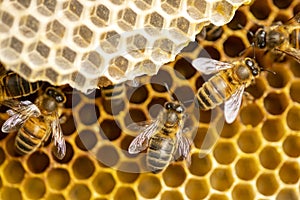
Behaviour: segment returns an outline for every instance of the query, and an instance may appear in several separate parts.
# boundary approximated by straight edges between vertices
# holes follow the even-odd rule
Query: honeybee
[[[156,119],[152,121],[149,125],[145,125],[141,127],[140,133],[131,143],[128,150],[130,154],[136,154],[148,148],[146,158],[148,169],[154,173],[157,173],[161,171],[171,162],[181,157],[186,158],[188,163],[190,162],[190,156],[189,154],[191,142],[187,136],[183,135],[190,129],[186,128],[183,129],[186,117],[185,110],[183,105],[176,101],[172,102],[166,102],[162,111],[160,111]]]
[[[192,65],[199,71],[205,74],[218,73],[213,76],[206,82],[202,86],[198,91],[196,97],[198,101],[200,109],[205,110],[212,109],[224,102],[224,111],[225,119],[227,123],[232,123],[236,119],[241,103],[244,90],[246,88],[259,76],[262,70],[255,61],[254,59],[248,58],[230,63],[223,62],[215,60],[208,58],[198,58],[192,61]]]
[[[41,86],[41,82],[37,82],[31,83],[27,81],[15,73],[14,72],[10,72],[4,73],[3,70],[0,76],[0,101],[14,98],[18,98],[32,94],[38,90]],[[2,70],[1,68],[0,66],[0,70]]]
[[[283,55],[286,54],[296,59],[300,64],[300,11],[295,16],[288,21],[288,24],[282,24],[281,22],[277,22],[270,26],[265,26],[257,30],[253,37],[253,45],[258,48],[267,50],[277,54],[279,53]]]
[[[54,144],[55,148],[53,150],[54,155],[59,159],[63,159],[65,155],[66,151],[66,146],[62,131],[59,120],[57,111],[58,107],[66,101],[65,95],[57,89],[52,87],[48,87],[43,95],[37,98],[34,105],[31,101],[18,101],[13,99],[4,101],[3,102],[4,105],[10,108],[7,112],[10,117],[2,126],[2,132],[7,133],[18,130],[17,136],[15,142],[15,146],[17,151],[21,154],[28,154],[33,152],[47,141],[52,132],[52,139],[54,140]]]

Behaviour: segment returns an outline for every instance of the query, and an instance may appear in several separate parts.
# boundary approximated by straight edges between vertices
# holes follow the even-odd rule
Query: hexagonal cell
[[[100,43],[101,49],[105,52],[110,54],[116,52],[118,48],[120,41],[121,36],[115,31],[110,31],[103,33],[100,37]]]
[[[56,81],[57,83],[57,79],[59,75],[59,73],[51,68],[51,67],[47,68],[46,68],[45,72],[45,76],[50,80],[55,83]]]
[[[97,26],[102,27],[108,25],[110,18],[110,11],[105,5],[101,4],[94,7],[93,7],[90,14],[90,18],[93,23]]]
[[[96,156],[100,164],[104,167],[112,167],[116,165],[119,162],[120,158],[120,157],[117,151],[113,146],[105,145],[99,148],[96,154]]]
[[[262,143],[260,134],[257,131],[253,130],[246,130],[242,132],[241,132],[239,137],[237,141],[237,143],[240,149],[241,150],[245,153],[255,153],[261,145],[261,143]]]
[[[183,0],[162,0],[161,2],[161,6],[164,11],[169,14],[173,14],[177,13],[181,5],[182,1]]]
[[[93,187],[98,194],[108,194],[112,192],[116,184],[116,182],[114,178],[110,173],[106,172],[99,172],[95,178],[93,179],[92,183]]]
[[[184,40],[182,39],[188,40],[188,34],[190,30],[190,23],[187,19],[183,17],[178,17],[180,18],[176,18],[171,21],[170,28],[172,29],[171,32],[172,36],[178,40]]]
[[[299,197],[299,192],[296,192],[298,191],[293,189],[293,188],[285,188],[281,190],[277,195],[276,200],[299,200],[300,196]]]
[[[184,181],[186,177],[186,174],[182,166],[176,165],[172,164],[174,165],[169,165],[163,172],[162,176],[165,183],[168,187],[173,187],[175,188],[180,186]]]
[[[232,5],[225,0],[221,0],[223,1],[218,1],[214,3],[213,3],[211,16],[208,18],[210,18],[212,23],[216,25],[222,24],[228,22],[233,15],[234,13],[234,9],[233,5]]]
[[[209,193],[209,188],[210,188],[208,184],[206,179],[205,178],[201,179],[196,179],[190,178],[186,184],[185,187],[185,193],[188,197],[190,199],[194,200],[201,199],[205,199]]]
[[[95,166],[94,164],[88,157],[84,156],[79,156],[81,157],[76,158],[72,166],[73,172],[76,178],[79,179],[87,179],[92,176],[95,170]]]
[[[31,0],[12,0],[12,5],[13,3],[14,7],[21,10],[26,9],[30,6],[31,2]]]
[[[213,153],[215,158],[218,163],[223,164],[229,164],[233,162],[236,157],[237,153],[235,149],[235,146],[230,142],[219,142],[214,148]]]
[[[257,178],[256,182],[256,186],[259,192],[264,195],[266,196],[270,196],[276,193],[278,189],[279,185],[278,180],[277,182],[275,174],[269,173],[263,173]]]
[[[176,200],[183,200],[184,198],[182,197],[182,193],[176,190],[168,190],[164,191],[161,195],[161,200],[171,200],[169,199]]]
[[[37,1],[37,10],[42,14],[46,16],[49,16],[54,14],[57,3],[57,1],[55,0],[41,0]]]
[[[55,61],[58,66],[64,70],[67,69],[72,68],[73,65],[77,55],[75,51],[74,51],[68,47],[62,47],[57,50],[56,55]]]
[[[119,126],[119,122],[117,122],[115,118],[115,120],[111,120],[107,119],[103,121],[102,121],[100,125],[100,132],[102,135],[102,137],[111,141],[115,140],[119,138],[122,132],[122,131]]]
[[[48,173],[47,178],[47,182],[52,189],[60,191],[66,188],[70,182],[70,177],[69,173],[66,169],[62,168],[52,168]]]
[[[133,183],[139,178],[140,174],[136,172],[140,172],[141,171],[139,165],[137,164],[139,163],[123,161],[119,167],[118,166],[117,176],[119,180],[120,181],[124,183]],[[121,146],[122,149],[126,149],[127,150],[129,145],[126,140],[128,139],[126,138],[124,139],[123,140]],[[155,191],[157,190],[155,186],[156,184],[154,180],[153,188],[154,189],[150,191]],[[127,145],[124,145],[124,143],[127,143]]]
[[[45,199],[46,200],[66,200],[66,199],[62,194],[50,193],[49,193]]]
[[[64,36],[65,34],[66,29],[64,25],[63,25],[57,20],[53,20],[47,24],[46,33],[46,37],[50,40],[55,43],[59,43]]]
[[[144,60],[140,62],[139,62],[135,65],[134,66],[134,70],[137,72],[139,72],[143,74],[154,74],[156,73],[158,69],[158,65],[154,64],[151,60],[147,59],[145,60]]]
[[[147,42],[147,40],[144,36],[140,34],[136,34],[136,35],[131,36],[126,39],[127,47],[127,52],[132,56],[136,58],[142,57],[144,52],[145,52],[148,40]]]
[[[0,196],[2,200],[22,200],[23,198],[21,192],[18,188],[10,187],[4,187],[1,189],[1,193],[0,195],[2,196]]]
[[[28,55],[32,63],[36,64],[37,65],[41,65],[46,63],[49,55],[50,53],[50,47],[47,46],[47,45],[40,41],[38,41],[32,44],[28,47]]]
[[[153,48],[151,56],[153,60],[158,60],[156,61],[164,62],[169,59],[170,59],[175,49],[175,45],[173,41],[169,39],[165,38],[161,38],[163,39],[159,39],[154,42]]]
[[[8,32],[12,26],[14,21],[14,17],[9,13],[5,11],[0,10],[0,32]]]
[[[299,181],[300,175],[300,171],[299,162],[295,161],[286,161],[280,168],[279,172],[279,176],[282,182],[284,182],[286,184],[295,184]]]
[[[83,6],[79,1],[75,0],[69,0],[71,1],[66,1],[63,5],[64,15],[65,13],[66,17],[72,21],[74,21],[79,20],[79,19],[81,15],[83,10]]]
[[[251,184],[243,183],[245,184],[242,183],[235,185],[234,189],[233,187],[232,196],[233,200],[238,200],[242,198],[244,200],[251,200],[255,199],[255,192]]]
[[[155,198],[161,190],[162,188],[162,186],[159,179],[156,177],[152,175],[144,175],[139,179],[138,188],[139,193],[144,197],[148,199]]]
[[[300,136],[298,135],[293,135],[291,134],[287,136],[283,142],[283,149],[286,155],[296,158],[300,156]]]
[[[48,168],[50,163],[48,155],[42,152],[35,152],[31,154],[30,154],[28,159],[27,161],[27,165],[30,171],[34,173],[42,173]]]
[[[263,119],[264,116],[260,107],[255,104],[248,104],[248,105],[241,109],[240,112],[240,117],[243,124],[248,125],[252,125],[254,127],[261,123]],[[254,116],[256,117],[253,117]]]
[[[118,20],[117,22],[120,27],[125,31],[128,31],[133,29],[136,23],[137,18],[137,14],[131,9],[129,8],[125,8],[127,9],[121,10],[119,11],[118,16]]]
[[[126,187],[122,186],[124,187],[119,187],[116,192],[114,196],[114,199],[123,200],[133,200],[137,199],[135,192],[131,187]]]
[[[187,11],[188,13],[192,18],[197,20],[202,19],[205,15],[206,17],[207,3],[205,0],[188,0],[187,3]]]
[[[234,181],[234,179],[231,172],[230,168],[217,168],[213,170],[211,175],[210,176],[210,181],[211,187],[219,191],[225,191],[229,189],[232,185]]]
[[[113,58],[110,62],[110,66],[108,68],[108,72],[111,77],[117,79],[123,78],[125,75],[126,71],[128,68],[129,64],[130,64],[128,60],[122,56],[120,56]]]
[[[3,174],[6,180],[10,183],[20,183],[24,178],[25,171],[22,165],[19,161],[11,160],[5,167],[3,171]]]
[[[270,119],[265,121],[262,128],[262,133],[265,139],[269,141],[274,142],[278,141],[282,138],[285,133],[285,129],[281,119],[280,118],[278,119]]]
[[[146,15],[144,23],[145,31],[150,35],[155,35],[159,34],[160,31],[163,27],[165,22],[164,21],[164,17],[159,14],[160,13],[154,12],[147,15]]]
[[[23,43],[22,41],[15,37],[9,37],[11,38],[4,39],[1,44],[1,48],[2,48],[1,54],[3,54],[5,59],[6,58],[9,62],[9,60],[13,60],[18,59],[23,49],[24,44]]]
[[[258,164],[255,158],[251,157],[243,157],[245,158],[240,158],[237,162],[235,166],[236,175],[241,179],[244,180],[250,180],[254,179],[257,174],[259,171]]]
[[[103,58],[99,53],[95,51],[91,51],[84,54],[81,59],[81,70],[86,73],[89,74],[99,73],[99,70],[101,70],[102,64],[104,59]]]
[[[44,196],[46,192],[46,188],[45,184],[43,180],[39,178],[34,178],[30,177],[30,178],[25,179],[24,184],[24,190],[23,190],[26,196],[31,199],[40,199]]]
[[[92,195],[91,191],[90,190],[87,185],[83,184],[75,184],[71,189],[69,192],[69,198],[72,199],[77,200],[90,199]]]
[[[120,5],[126,0],[110,0],[113,4]]]
[[[19,24],[19,29],[22,34],[27,37],[34,37],[37,33],[39,29],[40,23],[35,17],[31,15],[29,15],[21,17]]]
[[[138,8],[142,10],[146,10],[151,8],[153,3],[153,0],[134,0],[134,2]]]
[[[200,154],[196,153],[191,156],[191,166],[190,164],[189,169],[190,173],[196,176],[203,176],[207,174],[210,171],[212,167],[212,163],[210,157],[208,156],[201,158],[199,158],[199,155]]]
[[[81,47],[87,47],[91,42],[93,38],[93,33],[91,29],[90,29],[85,25],[81,25],[76,27],[75,28],[73,32],[73,39],[75,43]]]
[[[218,194],[215,193],[211,194],[210,198],[207,200],[229,200],[229,198],[224,194]]]
[[[299,122],[300,118],[300,108],[295,106],[294,106],[290,108],[287,114],[286,118],[287,124],[290,129],[298,131],[300,130],[300,126]]]

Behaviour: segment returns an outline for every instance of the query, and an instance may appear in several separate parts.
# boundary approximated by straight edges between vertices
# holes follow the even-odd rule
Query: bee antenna
[[[276,73],[277,72],[266,69],[262,68],[261,71],[265,71],[273,74],[274,75],[276,75]]]
[[[167,83],[164,82],[164,85],[171,98],[172,101],[174,101],[174,99],[172,95],[169,87]]]

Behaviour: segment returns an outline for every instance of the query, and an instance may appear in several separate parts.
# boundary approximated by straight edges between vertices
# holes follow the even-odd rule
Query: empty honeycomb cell
[[[296,158],[300,156],[300,136],[296,135],[288,135],[283,142],[283,149],[285,153],[286,154],[291,157],[295,157]]]
[[[171,25],[170,28],[172,29],[171,32],[172,36],[177,38],[180,39],[180,38],[185,39],[186,37],[185,35],[189,32],[191,27],[189,22],[186,18],[182,17],[178,17],[180,18],[176,18],[171,21]]]
[[[230,20],[234,13],[234,9],[233,5],[232,5],[228,2],[224,0],[220,1],[217,1],[213,3],[212,11],[211,16],[211,21],[212,23],[217,25],[221,24]]]
[[[245,91],[249,93],[251,95],[256,99],[258,99],[263,96],[263,95],[266,90],[266,86],[264,82],[260,78],[256,78],[255,81],[255,83],[250,85],[250,86],[245,89]]]
[[[269,169],[276,169],[281,162],[281,157],[280,153],[275,147],[269,146],[267,146],[263,148],[259,154],[259,157],[260,163],[264,168]]]
[[[265,121],[262,127],[262,133],[265,139],[272,142],[278,141],[281,139],[285,132],[284,126],[282,123],[281,119],[270,119]]]
[[[275,175],[272,173],[262,173],[256,180],[256,186],[258,191],[262,194],[266,196],[270,196],[274,194],[278,189],[279,185],[277,180],[276,179]]]
[[[94,132],[90,130],[82,130],[78,135],[76,138],[75,143],[76,141],[76,146],[80,149],[84,151],[86,151],[90,150],[94,148],[97,142],[97,138]]]
[[[290,129],[298,131],[299,129],[300,131],[300,126],[299,122],[300,118],[300,109],[298,107],[294,106],[292,107],[291,107],[287,114],[286,121],[287,119],[287,124]]]
[[[252,125],[254,127],[261,123],[264,117],[264,116],[260,107],[253,103],[254,104],[249,104],[241,109],[240,112],[240,117],[243,124],[248,125]],[[255,118],[252,117],[255,116]]]
[[[15,0],[17,1],[13,1],[13,5],[18,9],[22,10],[28,8],[30,6],[31,0]]]
[[[279,115],[283,113],[288,105],[289,101],[287,97],[284,93],[270,93],[265,97],[264,102],[264,106],[269,113],[273,115]]]
[[[148,41],[147,40],[144,36],[140,34],[136,34],[136,35],[131,36],[126,39],[127,47],[127,52],[132,56],[136,58],[142,57],[142,56],[146,49]]]
[[[161,196],[161,200],[171,200],[169,199],[176,200],[183,200],[183,198],[181,192],[175,190],[171,190],[169,191],[164,191]]]
[[[224,40],[223,47],[224,51],[227,56],[231,57],[235,57],[239,55],[245,48],[245,44],[243,42],[240,37],[234,36],[229,36],[225,42]]]
[[[19,67],[22,71],[22,73],[20,73],[26,77],[30,76],[32,74],[32,70],[31,70],[29,66],[28,68],[28,65],[24,63],[20,63]]]
[[[192,18],[197,20],[202,18],[204,17],[206,13],[205,14],[207,7],[207,2],[204,0],[188,0],[187,3],[187,12]]]
[[[200,158],[198,153],[193,153],[191,157],[191,165],[189,166],[189,170],[191,174],[198,176],[203,176],[207,174],[212,168],[212,164],[211,159],[207,156]]]
[[[274,88],[284,88],[291,78],[287,72],[288,72],[284,67],[283,69],[280,65],[280,68],[272,68],[272,71],[276,73],[276,74],[271,73],[267,73],[267,80],[270,86]]]
[[[120,158],[118,153],[114,147],[106,145],[102,146],[98,149],[96,156],[98,160],[101,163],[105,166],[110,167],[111,167],[115,166],[118,162]]]
[[[235,166],[235,170],[236,174],[240,179],[245,180],[250,180],[254,179],[257,174],[259,171],[258,164],[255,158],[251,157],[243,157],[245,158],[240,158],[237,162]]]
[[[65,189],[69,184],[71,179],[68,171],[66,170],[68,169],[60,168],[53,168],[48,172],[47,177],[47,182],[52,189],[59,191]]]
[[[140,172],[138,164],[133,162],[122,162],[122,163],[119,167],[120,170],[117,171],[117,176],[120,181],[126,183],[131,183],[135,182],[138,178],[139,177],[139,173],[130,173],[133,172]],[[127,171],[131,171],[132,172],[127,172]],[[127,146],[126,151],[128,148]]]
[[[152,53],[151,52],[151,57],[156,59],[157,60],[161,61],[170,58],[174,50],[175,46],[174,42],[171,40],[167,38],[161,38],[163,39],[159,39],[154,42]]]
[[[79,19],[83,11],[83,6],[79,1],[75,0],[69,0],[71,1],[66,1],[63,5],[64,14],[72,21],[75,21]]]
[[[116,52],[118,47],[120,43],[120,34],[119,34],[115,31],[109,31],[104,33],[100,36],[101,43],[100,44],[100,45],[102,49],[105,53],[109,53],[110,54]]]
[[[104,136],[102,137],[111,141],[116,140],[120,136],[122,131],[119,127],[118,122],[115,120],[105,120],[101,122],[100,127],[100,133]]]
[[[114,178],[111,173],[105,172],[99,172],[95,178],[94,178],[92,182],[93,188],[98,194],[108,194],[112,192],[116,184],[116,182]]]
[[[223,138],[231,138],[233,137],[239,132],[240,128],[239,124],[238,122],[234,122],[230,124],[225,123],[221,131],[220,137],[221,136]]]
[[[184,170],[181,165],[170,164],[165,170],[163,173],[163,179],[166,185],[170,187],[179,187],[184,181],[186,177],[186,174]]]
[[[85,124],[86,125],[90,125],[96,123],[98,119],[100,116],[100,112],[97,105],[93,104],[84,104],[79,111],[79,115],[81,123]]]
[[[156,2],[153,0],[134,0],[135,5],[140,9],[142,10],[146,10],[150,8],[152,6],[153,2]]]
[[[75,120],[74,119],[72,114],[68,116],[63,116],[61,117],[66,117],[65,121],[62,124],[61,122],[61,127],[64,135],[72,135],[76,130]]]
[[[4,200],[20,200],[24,199],[22,197],[21,191],[17,188],[11,187],[3,187],[1,190],[1,199]]]
[[[179,58],[181,59],[177,60],[174,66],[175,73],[178,78],[185,79],[189,79],[194,76],[196,72],[195,68],[191,65],[191,61],[186,59],[187,58]]]
[[[195,96],[194,91],[188,86],[184,86],[180,87],[177,87],[174,92],[173,97],[176,97],[173,99],[176,99],[181,103],[187,108],[188,107],[192,104],[197,103],[194,100]],[[194,114],[190,113],[191,116]]]
[[[161,2],[161,6],[164,11],[169,14],[173,14],[176,13],[180,6],[182,2],[182,0],[162,0]]]
[[[241,133],[237,141],[237,143],[240,149],[241,150],[246,153],[254,153],[257,151],[261,144],[261,140],[260,136],[256,131],[252,130],[246,130],[242,132]]]
[[[232,20],[227,25],[230,29],[235,30],[241,29],[240,28],[240,26],[245,27],[245,26],[247,23],[247,17],[244,12],[237,10],[235,13],[235,14]]]
[[[110,11],[105,5],[101,4],[93,8],[91,12],[91,21],[97,26],[102,27],[107,25],[109,21],[110,17]]]
[[[15,37],[11,37],[2,41],[1,44],[0,44],[3,50],[2,50],[4,54],[7,59],[14,60],[18,58],[22,51],[24,46],[24,43],[19,39]]]
[[[206,179],[196,179],[190,178],[192,179],[189,179],[185,186],[185,193],[188,197],[188,198],[193,200],[204,199],[209,193],[209,186]]]
[[[152,89],[158,92],[165,92],[168,90],[165,88],[165,84],[167,84],[169,87],[172,86],[173,82],[171,75],[167,71],[163,70],[159,70],[157,74],[151,77],[151,85]]]
[[[194,141],[194,143],[195,147],[203,150],[207,150],[211,149],[211,147],[215,144],[216,140],[217,138],[218,140],[218,135],[216,134],[214,129],[200,128],[199,127],[196,135],[193,141]]]
[[[48,155],[42,152],[35,152],[31,154],[30,155],[27,161],[27,165],[30,171],[34,173],[42,173],[49,167],[50,161]]]
[[[48,200],[65,200],[65,198],[62,194],[50,193],[50,195],[49,193],[45,199]]]
[[[133,103],[138,104],[142,103],[147,100],[148,96],[148,92],[149,93],[146,87],[145,86],[144,84],[143,86],[136,88],[128,88],[127,92],[127,96],[130,102]]]
[[[277,195],[276,200],[298,200],[299,198],[299,193],[296,193],[298,192],[294,190],[289,188],[284,188],[286,189],[282,189]]]
[[[69,69],[73,65],[77,55],[77,53],[71,49],[67,47],[62,47],[57,50],[56,55],[55,61],[58,66],[62,69]]]
[[[77,179],[87,179],[92,176],[95,170],[95,166],[94,164],[88,157],[84,156],[79,156],[81,157],[77,157],[72,166],[72,169],[74,174]]]
[[[299,162],[295,161],[286,161],[280,168],[279,172],[279,176],[281,180],[282,181],[287,184],[296,184],[298,182],[300,175],[300,171]]]
[[[69,193],[69,197],[70,199],[79,200],[87,200],[91,198],[92,194],[89,188],[84,184],[75,184],[71,189]]]
[[[132,30],[136,23],[137,14],[131,9],[129,8],[125,8],[127,9],[121,10],[118,13],[118,24],[123,30],[128,31]]]
[[[110,67],[109,65],[108,70],[109,75],[113,78],[118,79],[122,78],[126,72],[127,68],[128,68],[129,62],[127,59],[122,56],[118,56],[118,57],[113,58],[110,63]]]
[[[149,115],[150,115],[152,119],[156,118],[163,108],[161,107],[168,101],[164,98],[153,98],[150,103],[149,103],[147,107],[149,111]]]
[[[273,0],[273,4],[280,9],[284,9],[288,8],[293,1],[291,0]]]
[[[73,32],[73,39],[75,43],[81,47],[86,47],[90,44],[93,39],[93,33],[91,29],[85,25],[81,25],[77,27],[76,26]]]
[[[57,1],[55,0],[41,0],[37,2],[37,10],[42,14],[46,16],[48,16],[52,15],[55,11],[57,3]]]
[[[25,36],[30,38],[35,36],[37,33],[39,29],[40,23],[36,18],[31,15],[26,15],[28,16],[24,16],[20,19],[19,26],[20,32]]]
[[[235,200],[243,199],[244,200],[251,200],[255,199],[255,192],[251,184],[241,183],[236,185],[235,185],[232,192],[232,199]]]
[[[124,111],[125,107],[125,101],[128,101],[126,100],[121,97],[118,99],[114,99],[116,100],[112,99],[113,100],[109,101],[104,100],[102,105],[103,105],[104,110],[107,114],[111,115],[116,116],[120,114],[120,112]]]
[[[164,19],[160,14],[156,12],[151,12],[153,13],[148,14],[145,18],[144,24],[145,30],[148,34],[153,35],[154,35],[159,32],[164,25]]]
[[[64,36],[66,31],[66,27],[57,20],[53,20],[48,23],[46,27],[46,37],[51,41],[55,43],[57,43],[61,41],[61,40]]]
[[[264,20],[267,19],[270,14],[271,10],[270,6],[268,1],[258,2],[260,1],[254,1],[254,2],[250,7],[250,11],[254,16],[256,18],[260,20]]]
[[[158,178],[152,175],[143,175],[145,176],[141,176],[140,180],[139,178],[138,189],[139,193],[144,197],[149,199],[151,198],[155,198],[161,190],[162,188],[160,181]]]
[[[125,122],[127,125],[131,124],[135,122],[141,122],[146,121],[147,117],[146,119],[145,113],[142,110],[138,109],[130,109],[128,114],[127,114],[125,118]]]
[[[198,57],[206,57],[211,58],[216,60],[220,60],[221,56],[220,53],[215,47],[211,46],[204,46],[202,52],[201,50]]]
[[[44,195],[46,192],[46,188],[45,184],[43,180],[39,178],[28,178],[24,180],[24,186],[23,184],[24,190],[24,192],[27,197],[33,199],[41,199]]]
[[[0,165],[2,165],[5,160],[6,156],[6,155],[3,149],[0,147]]]
[[[45,73],[46,77],[47,77],[54,82],[58,81],[57,80],[58,74],[60,74],[56,71],[50,68],[47,68]]]
[[[217,168],[213,170],[209,178],[210,178],[210,183],[211,187],[219,191],[225,191],[229,189],[232,185],[234,181],[233,175],[232,174],[232,170],[231,172],[230,168]]]
[[[230,142],[218,142],[214,148],[214,149],[213,153],[214,157],[219,164],[229,164],[233,162],[237,155],[237,153],[235,149],[235,146]]]
[[[290,91],[289,93],[291,97],[291,99],[295,102],[300,103],[300,81],[296,81],[292,82],[292,83],[290,87]]]
[[[133,189],[129,187],[119,187],[116,192],[114,196],[114,199],[123,200],[136,200],[137,198],[135,193]]]
[[[14,20],[14,18],[10,13],[3,11],[0,10],[0,32],[6,32],[12,27]]]
[[[29,57],[31,61],[32,62],[38,65],[46,63],[48,57],[50,53],[50,48],[46,45],[43,43],[39,41],[39,42],[31,44],[28,49],[29,53]]]
[[[25,171],[22,165],[19,161],[13,160],[11,160],[5,167],[3,171],[3,174],[6,180],[10,183],[19,183],[24,179]]]
[[[84,54],[83,55],[81,59],[81,67],[82,71],[84,71],[88,73],[98,73],[99,69],[102,64],[103,60],[103,58],[98,52],[94,51],[91,51]]]
[[[229,199],[226,195],[222,194],[212,194],[209,199],[210,200],[229,200]]]
[[[71,162],[69,161],[73,158],[74,152],[74,150],[72,146],[69,142],[66,141],[66,153],[65,157],[62,160],[58,159],[55,155],[54,156],[52,151],[52,158],[55,159],[56,162],[62,163],[66,163]]]

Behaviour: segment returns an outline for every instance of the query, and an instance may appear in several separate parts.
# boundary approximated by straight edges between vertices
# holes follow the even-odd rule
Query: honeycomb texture
[[[272,0],[261,1],[257,0],[250,6],[239,8],[231,22],[206,40],[201,40],[202,49],[196,42],[190,43],[176,59],[175,61],[163,66],[155,76],[142,78],[141,82],[156,83],[142,85],[138,88],[126,87],[122,97],[114,100],[116,105],[101,97],[99,90],[89,95],[67,93],[68,100],[64,110],[68,120],[62,126],[67,143],[67,156],[59,162],[51,153],[51,143],[31,155],[19,156],[13,152],[14,133],[0,135],[0,199],[42,199],[53,200],[76,199],[80,200],[91,199],[99,200],[158,199],[167,200],[171,199],[246,200],[296,200],[300,199],[300,127],[299,123],[300,117],[300,64],[287,57],[281,62],[273,62],[269,54],[265,55],[260,51],[255,52],[257,60],[261,66],[276,72],[275,76],[270,73],[263,73],[247,91],[253,96],[253,100],[244,99],[238,118],[231,124],[225,124],[221,131],[220,137],[216,137],[217,130],[209,128],[217,126],[223,117],[222,110],[216,107],[216,115],[212,118],[212,111],[200,112],[199,126],[195,135],[191,153],[191,165],[187,166],[183,160],[170,164],[161,174],[143,173],[144,163],[143,155],[128,155],[127,149],[133,137],[127,133],[125,126],[132,121],[141,121],[157,116],[157,110],[149,108],[153,105],[161,104],[170,99],[170,95],[158,81],[166,82],[175,94],[187,93],[192,95],[182,101],[189,100],[206,79],[189,64],[190,60],[208,53],[215,59],[226,60],[237,59],[239,52],[250,45],[246,30],[255,30],[258,24],[268,25],[277,20],[287,21],[294,14],[300,11],[300,1]],[[2,124],[7,117],[3,110],[0,119]],[[192,107],[192,103],[184,103],[189,112]],[[236,24],[240,24],[246,28],[241,31]],[[71,88],[63,88],[65,92]],[[123,2],[115,0],[115,3]],[[193,119],[194,123],[199,123]]]
[[[40,80],[47,81],[54,85],[69,84],[75,88],[85,92],[98,86],[105,86],[122,82],[144,74],[152,75],[156,73],[161,65],[173,60],[179,52],[189,41],[194,40],[195,36],[206,23],[211,22],[220,25],[227,23],[233,16],[236,9],[244,3],[250,3],[250,0],[215,0],[211,1],[201,0],[191,0],[187,1],[179,0],[108,0],[103,2],[90,0],[68,0],[64,1],[50,0],[1,0],[0,5],[0,60],[7,68],[18,73],[29,81],[36,81]]]

